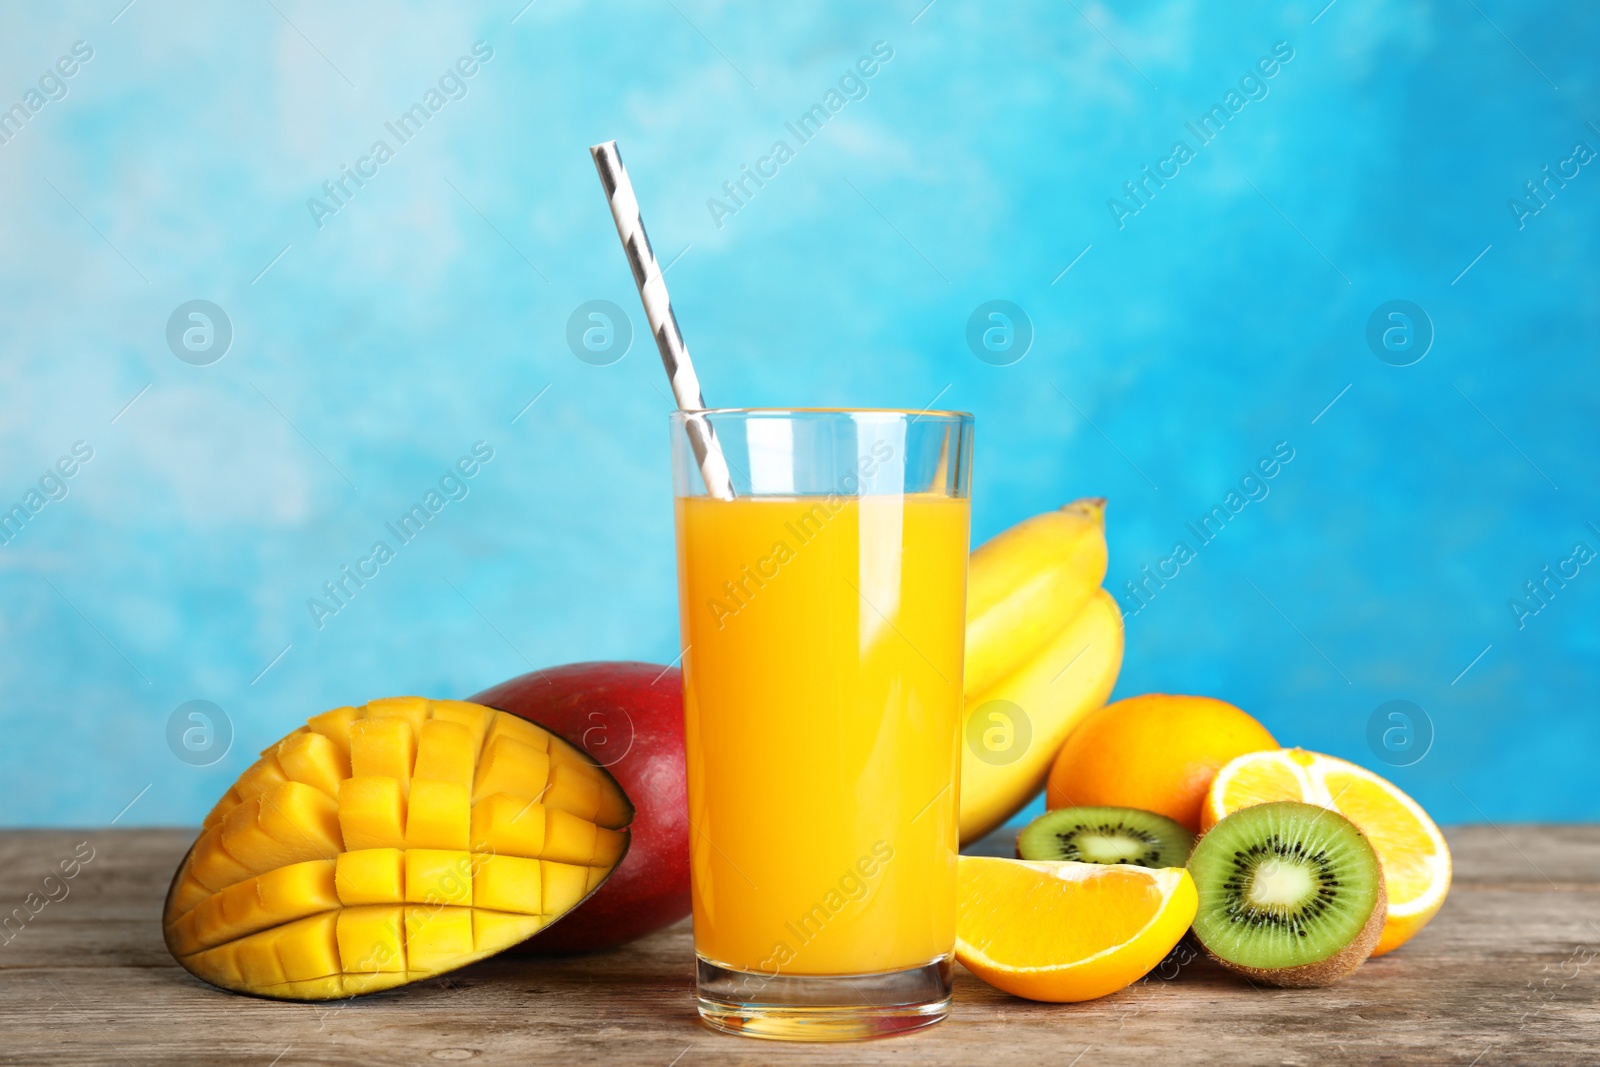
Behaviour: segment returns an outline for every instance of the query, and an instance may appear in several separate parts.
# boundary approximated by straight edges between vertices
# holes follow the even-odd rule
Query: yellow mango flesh
[[[613,779],[573,746],[519,717],[466,702],[397,697],[322,713],[262,753],[209,813],[167,896],[163,922],[168,948],[183,966],[202,979],[228,990],[289,999],[320,1000],[376,991],[427,978],[503,951],[572,909],[604,881],[626,852],[632,807]]]

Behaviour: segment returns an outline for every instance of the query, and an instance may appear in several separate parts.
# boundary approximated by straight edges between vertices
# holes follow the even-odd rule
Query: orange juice
[[[692,868],[696,953],[726,968],[765,975],[860,975],[918,967],[948,955],[954,944],[959,739],[969,507],[966,499],[927,494],[676,499]]]

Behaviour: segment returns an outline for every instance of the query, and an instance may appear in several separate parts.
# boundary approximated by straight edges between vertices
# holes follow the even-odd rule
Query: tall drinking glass
[[[841,1041],[903,1031],[936,1022],[948,1013],[955,930],[959,760],[972,417],[958,412],[730,409],[672,415],[672,428],[698,1008],[712,1027],[749,1036]],[[708,494],[690,439],[691,421],[709,426],[732,474],[733,499]]]

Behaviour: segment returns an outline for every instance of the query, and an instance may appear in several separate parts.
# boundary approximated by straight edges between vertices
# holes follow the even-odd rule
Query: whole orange
[[[1149,693],[1109,704],[1090,715],[1070,734],[1056,758],[1048,780],[1046,801],[1049,809],[1072,806],[1115,806],[1142,809],[1168,816],[1199,834],[1202,803],[1214,777],[1227,762],[1244,753],[1280,748],[1279,744],[1259,722],[1233,704],[1206,697]]]

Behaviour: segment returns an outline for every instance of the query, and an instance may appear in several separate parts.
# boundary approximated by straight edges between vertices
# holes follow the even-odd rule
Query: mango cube
[[[173,889],[168,904],[169,910],[178,915],[186,914],[211,895],[212,891],[198,881],[191,869]]]
[[[278,745],[276,754],[278,762],[288,779],[314,787],[331,798],[337,798],[339,782],[351,776],[348,754],[324,735],[308,731],[290,736]]]
[[[216,896],[221,908],[220,925],[230,939],[275,925],[273,919],[260,900],[257,878],[230,887]]]
[[[247,800],[273,786],[289,780],[274,755],[269,754],[260,758],[246,770],[235,784],[234,788],[241,800]]]
[[[278,928],[275,942],[280,963],[287,980],[297,982],[341,974],[336,933],[337,913],[329,912]]]
[[[571,799],[551,805],[589,818],[603,828],[617,829],[631,822],[634,812],[626,796],[619,790],[613,789],[608,774],[577,749],[554,736],[551,743],[552,791],[562,788]],[[570,780],[576,776],[593,783],[593,792],[585,785]]]
[[[504,793],[527,800],[540,800],[545,793],[550,771],[548,753],[511,736],[490,737],[477,770],[473,793],[474,800],[498,793]]]
[[[599,807],[595,816],[596,823],[601,827],[615,831],[626,827],[634,818],[634,808],[623,792],[608,781],[602,789]]]
[[[223,818],[220,830],[220,841],[230,856],[241,857],[241,865],[247,866],[253,873],[298,860],[289,858],[290,853],[262,830],[258,822],[259,808],[259,797],[253,797],[237,806]]]
[[[193,848],[187,863],[187,870],[193,877],[207,888],[215,892],[235,883],[249,878],[254,872],[227,852],[223,845],[220,826],[203,831]]]
[[[546,814],[542,805],[503,793],[497,793],[478,801],[472,808],[471,839],[473,849],[495,854],[537,858],[543,853],[546,825]]]
[[[573,814],[587,821],[593,821],[599,812],[601,787],[599,782],[579,772],[568,763],[563,762],[553,766],[550,771],[549,788],[543,798],[544,806]]]
[[[407,849],[405,856],[406,900],[416,903],[469,905],[473,903],[472,891],[474,866],[479,859],[466,851],[419,849]]]
[[[361,717],[361,713],[355,707],[343,706],[309,718],[307,725],[308,730],[329,738],[348,758],[350,749],[349,742],[350,727],[355,720]]]
[[[463,701],[433,701],[431,721],[454,722],[468,729],[474,762],[482,750],[489,731],[493,724],[502,713],[484,706]]]
[[[281,922],[296,919],[308,914],[334,909],[340,906],[341,900],[336,890],[336,864],[334,860],[318,859],[282,867],[259,876],[254,880],[261,911]]]
[[[413,773],[413,778],[458,783],[465,789],[469,789],[472,783],[477,754],[471,730],[461,723],[446,721],[431,721],[423,724],[418,736],[417,755]]]
[[[476,907],[507,912],[529,914],[542,914],[542,900],[540,860],[502,855],[484,856],[474,876],[473,887],[473,902]]]
[[[413,781],[409,799],[405,835],[407,848],[465,849],[469,846],[471,813],[468,786],[464,783],[417,778]]]
[[[404,972],[406,968],[405,942],[402,936],[402,908],[395,906],[359,906],[345,908],[337,913],[337,943],[341,968],[345,973],[364,974],[383,972]]]
[[[586,867],[547,860],[541,860],[541,882],[545,914],[552,916],[564,914],[579,903],[589,892]]]
[[[593,854],[588,862],[592,869],[598,868],[611,869],[618,865],[626,852],[628,841],[628,836],[618,831],[599,826],[596,830],[596,840]]]
[[[378,776],[351,777],[341,783],[337,804],[338,818],[345,849],[404,847],[405,802],[400,781],[393,778]]]
[[[400,903],[404,902],[404,853],[398,848],[372,848],[341,853],[337,858],[335,883],[338,900],[345,905]]]
[[[248,986],[258,988],[279,984],[288,981],[278,956],[276,943],[278,936],[275,930],[248,936],[236,942],[235,960],[243,983]]]
[[[595,824],[563,810],[547,808],[546,819],[545,845],[541,855],[548,859],[575,864],[586,865],[592,860],[595,850],[597,828]]]
[[[258,821],[262,829],[281,846],[305,858],[311,858],[307,853],[330,859],[342,848],[342,839],[336,798],[309,785],[293,781],[288,781],[263,792],[258,799],[259,810]]]
[[[495,717],[485,738],[485,745],[490,745],[500,738],[507,737],[519,741],[540,752],[547,752],[550,746],[551,735],[542,728],[517,716],[502,713]]]
[[[544,927],[547,921],[544,916],[516,914],[473,908],[474,952],[480,956],[494,953],[525,940]]]
[[[406,907],[405,927],[409,967],[421,977],[458,966],[461,958],[471,955],[474,950],[472,907]]]
[[[352,724],[350,734],[352,775],[360,777],[389,777],[406,784],[412,775],[415,756],[415,734],[408,718],[391,717],[359,720]]]

